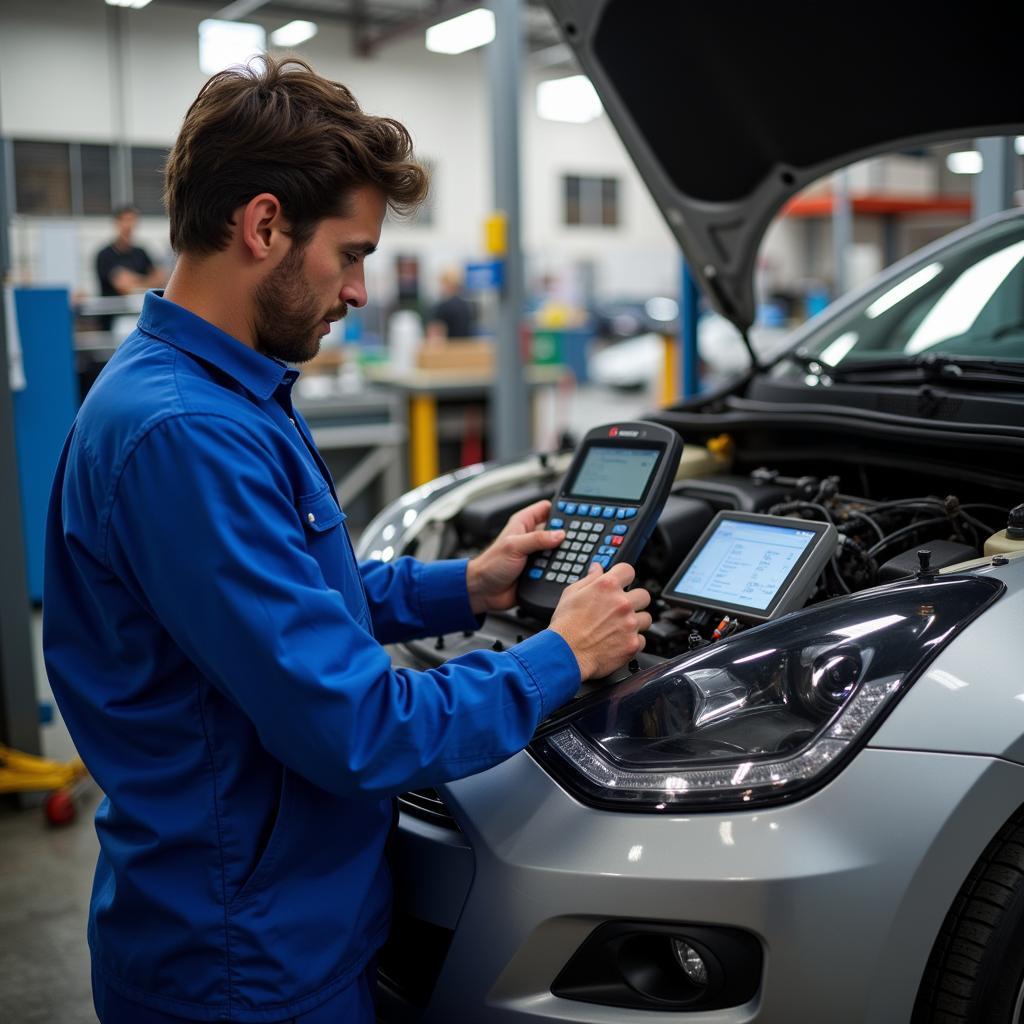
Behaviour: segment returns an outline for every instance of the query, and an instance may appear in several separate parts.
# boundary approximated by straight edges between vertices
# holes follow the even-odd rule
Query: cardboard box
[[[464,340],[449,340],[437,343],[428,343],[420,348],[417,358],[419,368],[429,370],[461,370],[488,373],[492,372],[494,367],[494,343],[489,339],[468,339]]]

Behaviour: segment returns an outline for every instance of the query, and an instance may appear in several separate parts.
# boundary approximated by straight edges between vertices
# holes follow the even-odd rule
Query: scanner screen
[[[586,453],[570,489],[570,493],[575,496],[597,498],[613,501],[628,501],[639,502],[642,498],[656,466],[661,453],[661,449],[592,445]]]
[[[796,564],[808,549],[817,534],[810,530],[738,521],[723,520],[694,559],[674,589],[674,593],[716,604],[726,603],[763,611],[770,605]]]

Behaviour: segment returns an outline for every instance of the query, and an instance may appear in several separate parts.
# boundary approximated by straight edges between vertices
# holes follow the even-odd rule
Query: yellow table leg
[[[665,408],[675,403],[678,396],[679,366],[679,340],[670,334],[664,334],[662,338],[663,344],[663,359],[660,395],[660,406]]]
[[[413,487],[417,487],[439,476],[438,440],[437,423],[437,404],[434,395],[415,394],[410,397],[410,474]]]

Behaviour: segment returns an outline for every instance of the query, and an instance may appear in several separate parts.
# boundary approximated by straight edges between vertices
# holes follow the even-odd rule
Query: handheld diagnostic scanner
[[[634,564],[654,529],[675,478],[684,445],[676,432],[652,422],[638,421],[598,426],[587,433],[555,495],[547,527],[567,531],[562,544],[556,549],[532,555],[518,584],[517,599],[523,609],[541,618],[550,618],[564,588],[580,579],[596,561],[605,571],[619,562]]]

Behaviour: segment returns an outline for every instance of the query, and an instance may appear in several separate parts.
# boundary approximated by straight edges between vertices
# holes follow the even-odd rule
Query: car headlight
[[[1004,588],[998,580],[968,575],[920,579],[827,602],[750,630],[637,675],[574,706],[561,719],[552,721],[531,745],[532,753],[583,802],[611,808],[674,812],[727,805],[741,806],[792,799],[824,784],[860,748],[902,694],[958,631],[998,597]]]

